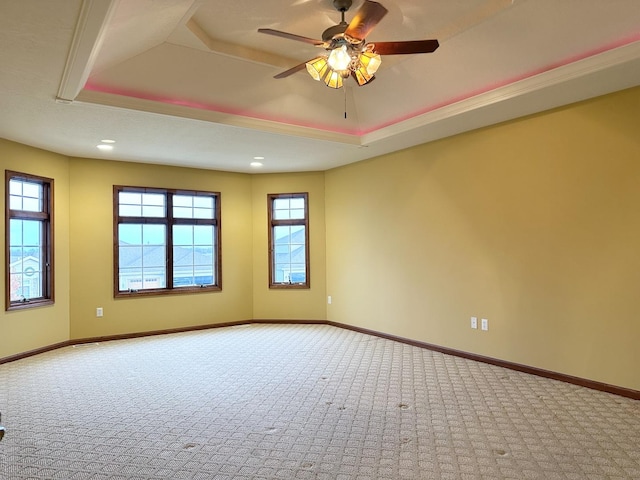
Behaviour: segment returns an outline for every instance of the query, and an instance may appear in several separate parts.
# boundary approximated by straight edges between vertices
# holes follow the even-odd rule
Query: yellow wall
[[[0,195],[3,212],[5,204],[5,188],[4,173],[6,169],[54,179],[54,233],[55,237],[54,262],[55,305],[17,310],[6,312],[4,302],[0,312],[0,358],[5,357],[68,340],[69,332],[69,162],[67,157],[0,139],[0,162],[2,179],[0,187]],[[3,219],[0,223],[0,238],[2,266],[0,278],[0,290],[3,300],[5,289],[5,223]]]
[[[71,285],[72,291],[71,324],[71,338],[79,338],[167,329],[251,319],[252,267],[251,183],[248,175],[172,167],[108,161],[71,159]],[[134,298],[113,298],[113,185],[121,185],[216,191],[221,193],[222,265],[222,291],[202,293]],[[96,307],[104,308],[104,318],[95,318]]]
[[[253,319],[324,320],[326,315],[325,291],[326,281],[324,191],[324,172],[312,173],[257,175],[252,177],[253,223],[253,256],[254,266],[253,289]],[[269,289],[268,256],[268,236],[267,195],[273,193],[309,193],[309,207],[310,289]]]
[[[255,319],[305,319],[320,320],[325,319],[324,195],[323,174],[291,174],[258,176],[193,169],[118,162],[71,159],[71,244],[72,248],[71,283],[73,298],[71,313],[71,339],[167,329]],[[221,192],[222,264],[222,292],[119,299],[113,299],[113,222],[112,185],[125,185],[217,191]],[[266,193],[310,192],[310,215],[312,288],[306,291],[268,290]],[[104,317],[95,318],[96,307],[104,308]]]
[[[327,293],[333,300],[327,319],[629,388],[640,390],[640,141],[638,117],[640,110],[640,87],[527,118],[453,137],[325,173],[327,233]],[[489,332],[470,329],[470,316],[489,318]]]
[[[331,320],[624,387],[640,390],[640,322],[638,318],[640,271],[640,137],[637,133],[640,87],[549,112],[427,144],[371,160],[320,173],[253,175],[67,157],[0,140],[1,167],[55,178],[56,252],[56,305],[0,314],[0,358],[70,339],[148,331],[254,319]],[[113,299],[113,232],[112,187],[117,184],[221,191],[222,199],[223,292],[124,299]],[[268,289],[266,193],[310,192],[311,290],[282,291]],[[489,332],[469,329],[469,316],[489,318]],[[104,318],[95,318],[95,307],[104,307]],[[326,306],[326,295],[332,295],[333,304]],[[0,234],[4,249],[4,222]]]

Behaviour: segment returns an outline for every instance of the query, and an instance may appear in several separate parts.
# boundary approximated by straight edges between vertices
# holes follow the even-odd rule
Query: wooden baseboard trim
[[[637,400],[640,400],[640,391],[617,386],[573,376],[525,365],[463,351],[385,333],[369,329],[331,321],[319,320],[292,320],[256,319],[249,320],[183,327],[178,328],[76,339],[61,342],[6,357],[0,358],[0,365],[61,348],[75,345],[136,338],[236,326],[252,324],[301,324],[328,325],[378,337],[446,354],[501,367],[564,382]]]
[[[564,382],[637,400],[640,400],[640,391],[617,386],[569,375],[525,365],[467,352],[424,342],[397,336],[360,327],[328,321],[327,324],[329,325],[379,337],[446,354],[493,365],[517,371],[547,378]]]
[[[35,349],[23,352],[5,357],[0,357],[0,365],[3,364],[19,360],[51,351],[73,345],[77,342],[71,341],[64,341],[60,342]]]

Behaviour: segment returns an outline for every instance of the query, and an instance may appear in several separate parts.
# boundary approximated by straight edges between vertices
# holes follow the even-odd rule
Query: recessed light
[[[107,144],[100,144],[96,146],[99,150],[104,151],[110,151],[114,149],[113,145]]]
[[[257,162],[255,161],[250,163],[250,166],[254,168],[259,168],[263,166],[264,165],[260,162]]]
[[[256,160],[264,160],[265,157],[261,156],[254,156],[253,159]]]
[[[109,139],[105,139],[101,140],[102,143],[107,144],[111,144],[115,143],[115,140]]]

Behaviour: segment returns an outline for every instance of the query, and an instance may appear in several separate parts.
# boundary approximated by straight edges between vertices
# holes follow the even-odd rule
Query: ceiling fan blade
[[[306,68],[306,63],[308,62],[304,62],[274,76],[273,78],[278,79],[285,78]]]
[[[293,40],[311,44],[315,46],[325,46],[324,42],[320,40],[313,39],[306,37],[277,30],[266,28],[260,28],[257,32],[271,35]]]
[[[379,3],[369,0],[365,0],[362,6],[355,15],[345,32],[345,35],[358,40],[363,40],[369,34],[388,12],[386,8]]]
[[[430,40],[404,41],[388,42],[371,42],[374,46],[373,50],[380,55],[394,55],[409,54],[430,53],[436,50],[439,46],[438,40],[432,39]]]

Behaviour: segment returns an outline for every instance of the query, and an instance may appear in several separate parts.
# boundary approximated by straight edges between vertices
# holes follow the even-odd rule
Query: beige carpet
[[[7,433],[0,445],[0,479],[225,479],[394,479],[560,479],[583,480],[640,479],[640,402],[608,394],[442,354],[330,326],[316,325],[253,325],[85,345],[66,348],[0,366],[0,409]]]

